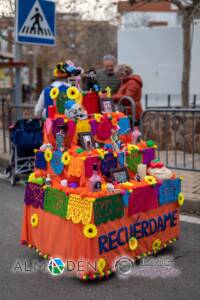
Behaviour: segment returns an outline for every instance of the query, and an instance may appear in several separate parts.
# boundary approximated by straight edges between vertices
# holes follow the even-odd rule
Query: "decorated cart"
[[[35,170],[29,177],[25,192],[21,242],[31,248],[35,248],[39,255],[45,258],[59,258],[63,261],[70,261],[75,264],[82,261],[82,268],[73,268],[76,275],[83,279],[94,279],[110,275],[115,269],[116,261],[123,256],[136,260],[148,255],[156,253],[178,239],[180,228],[180,207],[183,203],[184,199],[181,189],[181,180],[170,170],[165,167],[162,162],[156,160],[156,145],[152,140],[144,141],[140,138],[135,139],[134,132],[131,128],[129,118],[121,112],[113,112],[110,95],[101,95],[100,99],[104,104],[101,113],[92,113],[88,114],[82,105],[83,94],[73,85],[64,91],[54,87],[48,92],[52,102],[47,111],[47,116],[44,126],[44,134],[43,145],[35,151]],[[88,264],[94,267],[88,269]]]

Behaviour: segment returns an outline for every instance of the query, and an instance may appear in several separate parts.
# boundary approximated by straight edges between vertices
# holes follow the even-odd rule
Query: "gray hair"
[[[129,75],[133,74],[133,70],[129,65],[125,64],[120,64],[122,65],[118,65],[115,69],[116,76],[117,75],[125,75],[129,76]]]
[[[113,55],[107,54],[108,55],[104,55],[103,60],[104,61],[113,61],[113,63],[116,63],[116,59]]]

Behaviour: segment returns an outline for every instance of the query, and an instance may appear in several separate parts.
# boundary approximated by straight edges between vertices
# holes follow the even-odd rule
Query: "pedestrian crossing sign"
[[[51,0],[52,1],[42,0],[18,0],[17,3],[16,29],[16,42],[23,43],[42,45],[55,45],[55,2]]]

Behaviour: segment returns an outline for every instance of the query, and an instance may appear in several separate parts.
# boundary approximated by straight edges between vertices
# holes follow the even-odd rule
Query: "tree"
[[[191,27],[194,16],[197,14],[200,9],[200,1],[198,0],[162,0],[162,2],[170,2],[178,7],[180,13],[182,17],[183,39],[183,68],[182,81],[181,88],[182,106],[184,107],[188,107],[189,105],[189,85],[190,81],[191,59]],[[157,2],[161,2],[161,0],[128,0],[128,1],[131,5],[138,4],[143,4]]]

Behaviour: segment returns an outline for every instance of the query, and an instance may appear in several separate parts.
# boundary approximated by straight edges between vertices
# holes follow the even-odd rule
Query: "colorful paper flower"
[[[44,156],[45,156],[45,160],[48,162],[50,162],[52,159],[52,152],[48,147],[45,151]]]
[[[151,185],[153,185],[157,183],[155,178],[152,176],[145,176],[144,178],[145,182]]]
[[[30,174],[28,178],[28,182],[30,182],[34,181],[35,177],[35,173],[34,172]]]
[[[67,151],[65,151],[62,156],[61,160],[62,162],[65,166],[68,165],[71,159],[71,157]]]
[[[89,224],[85,226],[84,225],[83,232],[85,237],[90,238],[94,238],[96,237],[98,232],[96,226],[93,224]]]
[[[44,157],[47,162],[50,162],[52,159],[52,155],[53,155],[51,150],[48,148],[47,148],[44,153]]]
[[[137,249],[138,245],[138,241],[135,237],[131,237],[129,240],[129,244],[128,242],[129,246],[129,249],[133,251],[135,251]]]
[[[94,116],[95,120],[98,122],[100,122],[102,115],[100,114],[95,113]]]
[[[127,147],[128,151],[139,151],[139,147],[133,144],[128,144]]]
[[[103,149],[97,149],[98,154],[102,157],[104,157],[107,153],[108,152]]]
[[[182,206],[184,203],[184,195],[181,191],[178,196],[178,202],[179,206]]]
[[[32,227],[37,227],[39,223],[39,219],[37,214],[36,213],[32,215],[31,216],[31,223]]]
[[[54,100],[57,99],[57,98],[59,94],[59,89],[57,87],[53,87],[50,91],[50,98]]]
[[[99,273],[102,273],[106,265],[106,260],[104,258],[100,258],[97,263],[97,268]]]
[[[135,185],[133,183],[126,181],[128,182],[124,182],[123,185],[123,186],[128,187],[133,187]]]
[[[160,249],[161,245],[161,240],[159,239],[155,239],[152,244],[152,249],[155,253],[156,252]]]
[[[74,99],[75,100],[79,98],[80,94],[79,90],[75,87],[69,87],[67,90],[67,97],[70,99]]]

